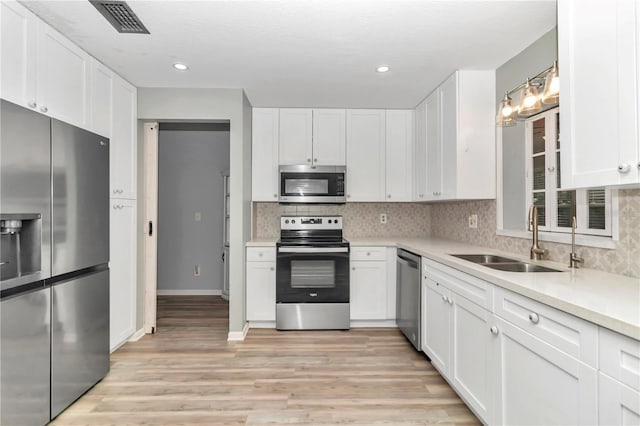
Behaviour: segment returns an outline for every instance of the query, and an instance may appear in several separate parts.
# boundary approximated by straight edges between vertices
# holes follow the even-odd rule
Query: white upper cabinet
[[[345,123],[346,111],[342,109],[314,109],[293,108],[279,110],[280,117],[279,126],[279,165],[345,165],[345,140],[346,136]]]
[[[313,128],[312,161],[314,165],[345,165],[346,147],[345,148],[346,132],[346,110],[342,109],[313,109]]]
[[[427,166],[426,177],[426,193],[423,198],[430,200],[471,199],[494,199],[496,193],[495,170],[495,128],[493,122],[495,102],[495,71],[458,70],[453,74],[425,99],[426,120],[419,120],[418,125],[426,125],[426,129],[417,129],[418,134],[426,136],[418,138],[418,144],[426,145]],[[421,147],[415,150],[419,152],[425,148]]]
[[[111,135],[111,98],[112,76],[111,70],[93,58],[90,58],[89,89],[89,121],[88,126],[90,130],[98,134],[108,137]]]
[[[274,202],[278,201],[278,161],[279,119],[279,109],[275,108],[253,108],[252,121],[252,201],[269,201]]]
[[[414,110],[387,110],[386,113],[386,185],[386,201],[412,201],[413,188],[413,171],[414,121]]]
[[[640,4],[635,0],[604,1],[600,0],[558,0],[558,36],[561,94],[560,110],[561,144],[561,166],[563,187],[587,187],[635,184],[640,183],[640,144],[638,131],[640,88],[640,72],[638,61],[640,57]]]
[[[427,113],[426,109],[427,105],[425,100],[416,107],[415,114],[415,145],[414,168],[414,190],[413,201],[424,201],[427,189],[427,149],[426,145]]]
[[[347,201],[382,201],[386,199],[385,192],[385,110],[347,110],[347,139],[346,143],[347,155]]]
[[[22,106],[34,109],[37,107],[36,96],[36,51],[37,27],[39,19],[25,8],[14,1],[1,1],[0,6],[1,55],[0,94],[2,98]]]
[[[280,116],[279,129],[280,136],[279,143],[279,165],[295,165],[306,164],[311,165],[312,161],[312,120],[312,109],[283,109],[279,111]]]
[[[87,114],[89,55],[59,33],[43,23],[38,28],[37,73],[37,110],[63,121],[80,127],[87,128]]]
[[[136,142],[137,128],[137,89],[114,73],[112,77],[111,96],[112,110],[110,148],[110,175],[111,197],[130,199],[136,199],[137,183],[137,146]]]
[[[16,2],[3,0],[0,5],[2,42],[1,51],[2,74],[0,95],[5,99],[68,123],[84,128],[90,129],[88,113],[89,85],[89,64],[90,58],[88,54]]]

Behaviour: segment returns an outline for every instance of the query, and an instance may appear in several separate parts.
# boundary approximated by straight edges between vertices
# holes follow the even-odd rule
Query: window
[[[592,235],[611,236],[611,197],[610,190],[603,188],[568,190],[562,189],[560,162],[560,130],[559,109],[555,108],[530,118],[525,124],[527,161],[526,169],[527,205],[534,203],[538,209],[538,222],[541,230],[553,232],[571,232],[572,218],[576,217],[577,233]]]

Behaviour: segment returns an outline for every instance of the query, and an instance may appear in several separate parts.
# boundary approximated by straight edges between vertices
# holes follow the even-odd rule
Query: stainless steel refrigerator
[[[0,111],[0,410],[0,424],[23,425],[46,424],[109,372],[109,141],[105,138],[1,100]]]

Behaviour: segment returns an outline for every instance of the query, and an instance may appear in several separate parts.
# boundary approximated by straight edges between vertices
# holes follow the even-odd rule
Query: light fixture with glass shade
[[[559,69],[556,60],[553,65],[534,76],[526,79],[527,81],[506,92],[504,97],[499,104],[495,121],[497,126],[504,127],[514,126],[517,120],[523,120],[531,116],[558,104],[559,100]],[[518,107],[513,106],[510,95],[519,91],[522,91]],[[541,96],[538,89],[544,86]]]
[[[558,68],[557,61],[554,61],[553,67],[547,73],[545,80],[545,84],[543,94],[541,100],[543,104],[549,105],[553,104],[558,103],[559,99],[559,72]]]
[[[496,117],[496,125],[503,127],[507,127],[514,126],[517,124],[515,116],[516,114],[516,110],[512,104],[512,100],[507,91],[505,95],[499,105]]]
[[[523,90],[518,110],[518,115],[524,117],[528,117],[538,112],[542,109],[542,106],[539,94],[536,85],[531,83],[530,79],[528,78]]]

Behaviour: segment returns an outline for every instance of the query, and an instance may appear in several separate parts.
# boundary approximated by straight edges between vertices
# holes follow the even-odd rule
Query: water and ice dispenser
[[[4,281],[35,273],[41,271],[42,218],[40,213],[28,213],[26,214],[0,214],[0,281]]]

